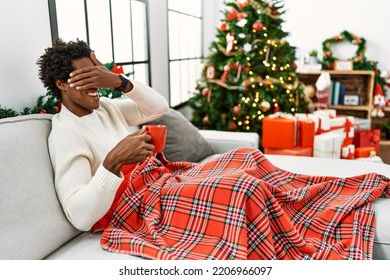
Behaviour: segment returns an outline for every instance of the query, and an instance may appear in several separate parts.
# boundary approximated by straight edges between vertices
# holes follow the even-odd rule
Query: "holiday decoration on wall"
[[[365,57],[366,46],[366,42],[365,38],[359,37],[347,31],[342,31],[340,34],[325,40],[322,44],[323,48],[323,58],[322,63],[323,69],[334,69],[334,65],[338,58],[334,56],[331,48],[334,44],[346,41],[352,44],[357,46],[356,52],[355,52],[354,56],[349,59],[353,62],[353,69],[357,70],[358,69],[363,69],[367,67]]]
[[[210,46],[210,55],[205,59],[201,77],[197,82],[197,93],[189,100],[189,104],[193,110],[192,122],[198,127],[205,129],[211,129],[261,132],[263,118],[268,115],[280,111],[291,113],[302,112],[306,111],[307,105],[303,90],[304,86],[299,82],[296,74],[295,55],[295,47],[291,46],[284,38],[289,34],[281,29],[283,21],[282,16],[284,12],[282,0],[236,0],[226,2],[226,8],[216,30],[216,36]]]
[[[342,31],[340,34],[325,40],[322,44],[323,48],[323,56],[322,65],[323,69],[334,69],[341,70],[336,67],[338,60],[333,54],[331,47],[334,44],[345,41],[357,46],[354,56],[349,59],[351,63],[352,69],[345,69],[348,70],[369,70],[374,71],[375,75],[373,98],[373,108],[372,117],[384,117],[384,113],[383,110],[387,103],[385,95],[383,93],[386,85],[386,81],[380,71],[377,67],[378,62],[374,61],[367,60],[365,56],[366,46],[366,42],[365,38],[357,36],[347,31]]]

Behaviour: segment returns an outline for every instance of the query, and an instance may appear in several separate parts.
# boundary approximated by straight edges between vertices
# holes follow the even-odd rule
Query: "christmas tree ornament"
[[[252,26],[252,30],[253,29],[257,31],[259,31],[263,29],[263,24],[259,21],[255,21]]]
[[[202,120],[203,123],[207,125],[210,125],[210,121],[208,116],[206,115]]]
[[[119,66],[115,64],[114,65],[111,71],[117,74],[124,74],[124,72],[123,67],[119,65]]]
[[[228,130],[235,131],[237,128],[237,124],[233,122],[229,122],[228,126]]]
[[[247,21],[244,17],[243,19],[239,20],[236,25],[237,25],[237,26],[242,28],[246,25]]]
[[[254,0],[250,1],[250,4],[255,11],[259,11],[263,10],[263,8],[261,4],[260,5],[259,1],[252,1]]]
[[[251,52],[252,50],[252,45],[249,43],[245,43],[243,47],[243,50],[246,52]]]
[[[263,100],[260,105],[261,106],[261,110],[264,112],[267,112],[271,107],[271,105],[268,101],[264,100]]]
[[[236,3],[238,7],[238,8],[242,9],[249,5],[250,1],[251,0],[237,0],[237,3]]]
[[[225,20],[227,21],[231,21],[236,19],[237,17],[238,12],[237,11],[234,7],[229,6],[226,10],[227,12],[226,11],[226,16]]]
[[[218,28],[220,31],[226,31],[227,29],[227,25],[225,21],[223,21],[219,23]]]
[[[235,115],[239,115],[241,110],[241,105],[237,105],[233,107],[233,112]]]
[[[208,66],[206,71],[206,75],[207,79],[214,79],[216,70],[215,66]]]
[[[209,88],[204,88],[202,91],[202,96],[207,97],[209,96]]]
[[[241,13],[237,13],[237,20],[239,21],[247,17],[248,15],[248,13],[244,12],[239,12]]]
[[[226,54],[228,54],[229,55],[232,51],[234,46],[234,42],[235,38],[234,37],[234,33],[230,33],[230,31],[226,36],[226,43],[227,41],[226,49]]]

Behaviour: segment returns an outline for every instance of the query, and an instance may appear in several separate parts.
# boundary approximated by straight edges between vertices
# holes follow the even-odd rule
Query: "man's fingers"
[[[104,66],[104,64],[99,61],[96,57],[95,53],[93,51],[90,53],[90,57],[93,62],[96,66]]]

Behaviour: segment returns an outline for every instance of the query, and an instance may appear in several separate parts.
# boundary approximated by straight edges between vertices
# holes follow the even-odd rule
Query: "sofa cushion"
[[[0,246],[0,259],[42,259],[79,233],[67,220],[57,199],[53,181],[53,172],[47,146],[47,138],[51,128],[51,115],[28,115],[0,120],[0,176],[1,180],[0,191],[0,235],[2,239]]]
[[[171,108],[168,113],[157,119],[146,124],[162,124],[167,126],[167,137],[164,152],[165,157],[170,161],[183,161],[198,162],[207,157],[215,153],[213,146],[201,135],[196,127],[181,113]]]

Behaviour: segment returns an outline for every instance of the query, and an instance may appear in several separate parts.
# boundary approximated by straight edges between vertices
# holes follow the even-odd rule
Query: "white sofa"
[[[69,223],[64,214],[55,192],[53,181],[53,171],[47,145],[47,138],[51,128],[51,115],[41,114],[2,119],[0,121],[0,236],[3,241],[0,245],[0,259],[90,259],[138,259],[133,256],[110,253],[100,248],[99,235],[88,232],[80,232]],[[254,133],[216,132],[205,131],[204,136],[212,145],[217,153],[221,153],[229,149],[241,146],[258,147],[258,135]]]
[[[0,259],[71,259],[75,260],[86,259],[90,260],[99,259],[122,260],[138,259],[138,257],[111,253],[100,248],[99,235],[88,232],[83,233],[77,230],[68,222],[56,197],[53,182],[53,172],[47,147],[47,137],[51,128],[51,115],[30,115],[0,120],[0,236],[3,241],[0,245]],[[286,170],[306,174],[344,176],[353,175],[373,171],[386,175],[390,177],[390,166],[385,164],[369,162],[284,156],[268,155],[267,157],[277,166]],[[377,223],[374,247],[374,259],[390,259],[390,200],[381,199],[374,203],[377,216]],[[211,131],[199,131],[214,147],[217,154],[239,146],[257,147],[259,139],[257,133],[246,133]]]

